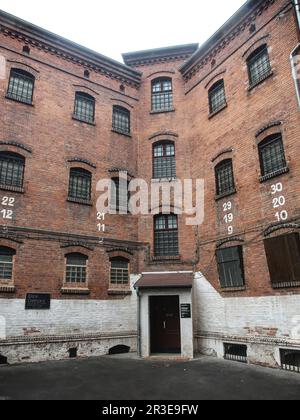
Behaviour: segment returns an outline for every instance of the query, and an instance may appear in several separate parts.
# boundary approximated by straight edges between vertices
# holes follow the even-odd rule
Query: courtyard
[[[76,359],[61,361],[0,367],[0,400],[149,400],[168,400],[172,401],[181,400],[300,400],[300,374],[293,373],[221,360],[204,356],[189,362],[182,362],[138,359],[135,355],[124,355],[85,359]]]

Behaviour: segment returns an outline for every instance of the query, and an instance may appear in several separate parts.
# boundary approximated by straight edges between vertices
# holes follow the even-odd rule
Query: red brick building
[[[296,8],[287,0],[249,1],[200,48],[195,44],[124,54],[124,65],[5,13],[0,13],[0,104],[1,108],[0,169],[1,228],[0,233],[0,317],[2,324],[1,357],[10,363],[51,359],[105,354],[113,347],[121,345],[137,349],[144,358],[154,353],[174,353],[190,359],[197,352],[273,366],[298,364],[300,344],[300,316],[299,167],[300,144],[298,140],[299,110],[297,84],[293,78],[290,58],[297,54],[299,39]],[[143,179],[149,185],[167,185],[178,180],[204,180],[204,222],[198,226],[186,225],[187,214],[177,214],[175,202],[170,214],[162,214],[159,205],[154,214],[107,214],[104,221],[97,209],[99,180],[108,178],[116,181],[120,172],[130,180]]]

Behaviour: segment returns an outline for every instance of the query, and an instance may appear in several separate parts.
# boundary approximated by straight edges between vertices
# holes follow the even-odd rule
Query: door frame
[[[155,299],[162,299],[160,300],[166,299],[166,300],[171,298],[175,300],[175,297],[178,304],[178,320],[179,324],[178,328],[178,332],[180,340],[180,346],[177,352],[171,352],[169,353],[180,355],[182,354],[182,341],[181,326],[180,305],[180,295],[178,294],[161,295],[153,294],[148,297],[149,313],[149,337],[150,355],[161,354],[168,354],[169,352],[167,351],[153,352],[152,348],[153,346],[152,337],[153,339],[152,333],[151,316],[152,316],[151,312],[152,310],[151,306],[151,301]]]

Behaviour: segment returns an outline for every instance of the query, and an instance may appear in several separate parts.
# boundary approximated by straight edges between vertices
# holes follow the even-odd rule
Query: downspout
[[[296,59],[298,50],[300,50],[300,42],[293,50],[291,53],[290,58],[292,70],[293,79],[294,81],[296,94],[297,98],[298,107],[300,110],[300,85],[299,81],[300,75],[300,67],[298,73],[298,66],[300,66],[300,56],[298,60],[297,57]],[[295,9],[297,24],[297,29],[298,35],[300,32],[300,4],[299,0],[295,0],[291,3],[293,3]]]
[[[142,357],[141,346],[141,295],[138,287],[135,287],[137,295],[138,302],[137,313],[137,334],[138,332],[137,341],[137,351],[138,357]]]

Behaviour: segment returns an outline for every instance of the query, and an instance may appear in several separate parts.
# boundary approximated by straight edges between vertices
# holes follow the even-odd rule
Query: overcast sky
[[[32,23],[117,60],[121,61],[121,53],[153,48],[198,42],[203,44],[246,0],[184,0],[66,0],[52,0],[48,1],[36,0],[0,0],[0,9],[13,14]]]

